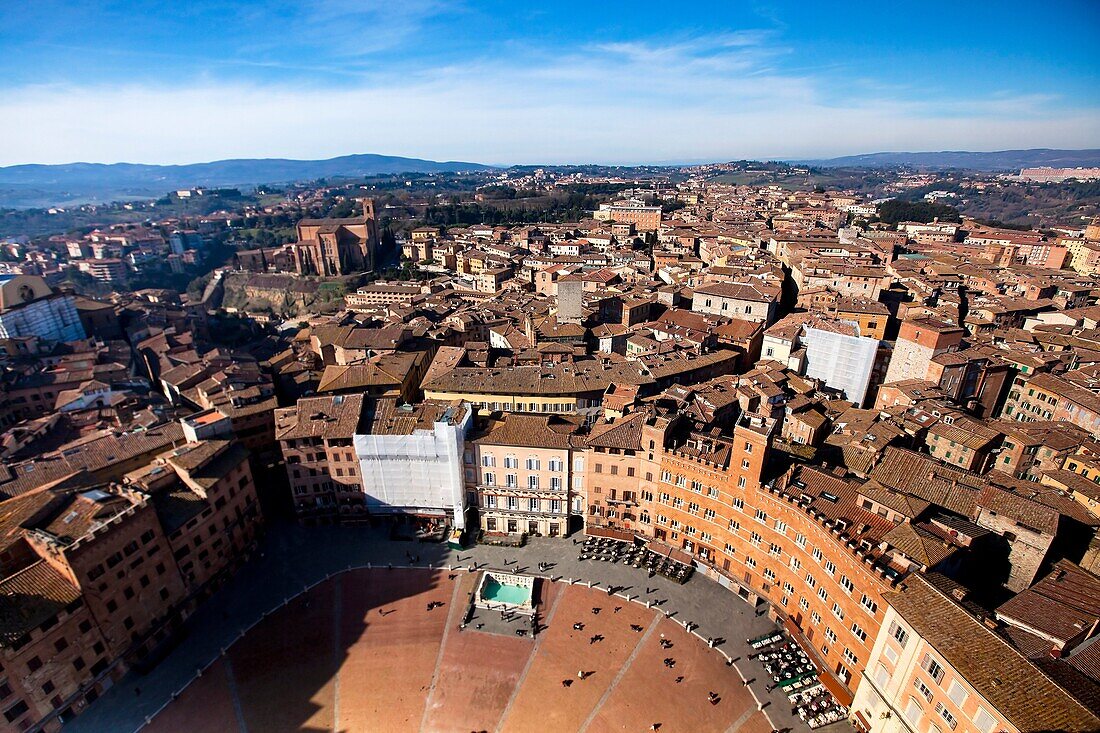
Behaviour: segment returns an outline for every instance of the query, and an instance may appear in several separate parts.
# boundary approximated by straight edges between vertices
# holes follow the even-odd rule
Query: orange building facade
[[[609,439],[612,431],[598,423],[589,442],[584,483],[587,494],[587,526],[631,531],[639,538],[667,545],[692,556],[699,570],[753,605],[766,604],[770,615],[803,641],[803,646],[816,656],[823,682],[843,701],[851,701],[879,629],[885,607],[881,594],[895,586],[900,576],[877,557],[874,538],[895,525],[861,506],[857,483],[818,469],[806,469],[762,484],[768,451],[777,424],[770,418],[746,413],[737,421],[732,438],[684,429],[686,420],[629,415],[619,420],[644,422]]]

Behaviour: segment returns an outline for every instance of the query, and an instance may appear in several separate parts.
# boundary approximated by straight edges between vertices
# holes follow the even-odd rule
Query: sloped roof
[[[884,598],[905,620],[922,637],[981,695],[1000,711],[1020,731],[1067,731],[1084,733],[1100,729],[1100,719],[1045,675],[1010,644],[936,589],[920,574],[910,576],[905,591],[884,593]]]
[[[956,549],[932,533],[908,522],[903,522],[884,534],[881,539],[911,559],[920,564],[929,568],[933,567],[955,553]]]
[[[641,412],[629,414],[612,422],[600,422],[593,426],[590,435],[587,440],[587,445],[593,447],[640,450],[641,446],[642,427],[645,423],[647,415]]]
[[[486,432],[472,441],[479,445],[494,445],[538,448],[565,449],[571,447],[573,437],[583,425],[583,419],[573,419],[556,415],[539,415],[516,413],[502,413],[499,418],[491,421]]]
[[[43,560],[39,560],[23,570],[9,577],[0,584],[0,645],[8,646],[79,599],[80,591],[55,569]]]
[[[1018,594],[997,608],[998,618],[1027,628],[1058,640],[1063,643],[1076,636],[1100,619],[1100,578],[1070,562],[1062,560],[1057,563],[1052,571],[1030,588]]]

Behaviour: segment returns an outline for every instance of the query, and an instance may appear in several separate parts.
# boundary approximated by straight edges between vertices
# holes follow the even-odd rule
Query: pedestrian
[[[613,608],[614,613],[617,613],[621,611],[622,607],[621,606],[617,606]]]
[[[565,679],[563,680],[562,681],[562,686],[565,687],[570,687],[572,683],[572,679]]]
[[[678,676],[675,680],[676,683],[679,684],[684,680],[684,677],[682,676]]]

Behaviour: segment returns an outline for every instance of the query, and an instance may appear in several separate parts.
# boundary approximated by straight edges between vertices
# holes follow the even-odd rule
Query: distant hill
[[[234,159],[183,165],[110,164],[78,163],[55,165],[28,164],[0,168],[0,207],[25,208],[158,197],[172,190],[196,187],[250,187],[262,184],[278,184],[332,177],[349,177],[408,172],[429,173],[451,171],[487,170],[492,167],[475,163],[452,161],[444,162],[371,154],[357,154],[322,160],[261,159]]]
[[[984,171],[1018,171],[1022,168],[1042,166],[1059,167],[1088,167],[1100,165],[1100,149],[1074,150],[1041,149],[988,152],[951,151],[931,152],[883,152],[815,160],[790,161],[820,167],[840,168],[844,167],[891,168],[903,166],[930,170],[956,168]]]

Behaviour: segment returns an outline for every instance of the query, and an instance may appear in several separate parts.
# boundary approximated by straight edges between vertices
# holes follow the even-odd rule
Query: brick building
[[[53,732],[122,676],[130,666],[143,661],[176,630],[201,598],[206,597],[248,554],[260,516],[246,450],[225,440],[191,443],[164,454],[116,482],[96,483],[87,472],[72,474],[5,502],[0,534],[0,709],[12,730],[25,730],[35,725]]]
[[[336,395],[301,399],[292,407],[277,410],[275,416],[275,433],[283,456],[296,514],[304,522],[327,524],[345,515],[353,515],[364,511],[359,468],[352,442],[363,410],[363,395]]]
[[[897,526],[859,503],[858,483],[812,468],[764,484],[763,474],[776,423],[770,418],[748,413],[735,420],[733,431],[724,434],[693,423],[684,416],[692,412],[683,405],[671,412],[640,412],[594,425],[585,459],[586,521],[589,526],[632,532],[638,537],[675,550],[696,561],[701,571],[751,603],[767,602],[771,615],[800,637],[821,661],[823,681],[842,699],[851,700],[881,619],[881,595],[908,571],[943,559],[911,558],[882,539]],[[907,536],[894,541],[907,546],[913,544]]]
[[[364,216],[333,219],[301,219],[297,225],[297,242],[291,246],[296,272],[301,275],[337,276],[372,270],[379,245],[379,238],[373,200],[363,199]]]
[[[660,206],[645,206],[641,202],[631,201],[622,201],[609,204],[601,204],[595,215],[595,219],[615,222],[632,224],[635,229],[640,232],[650,232],[655,231],[660,227],[662,210]]]

